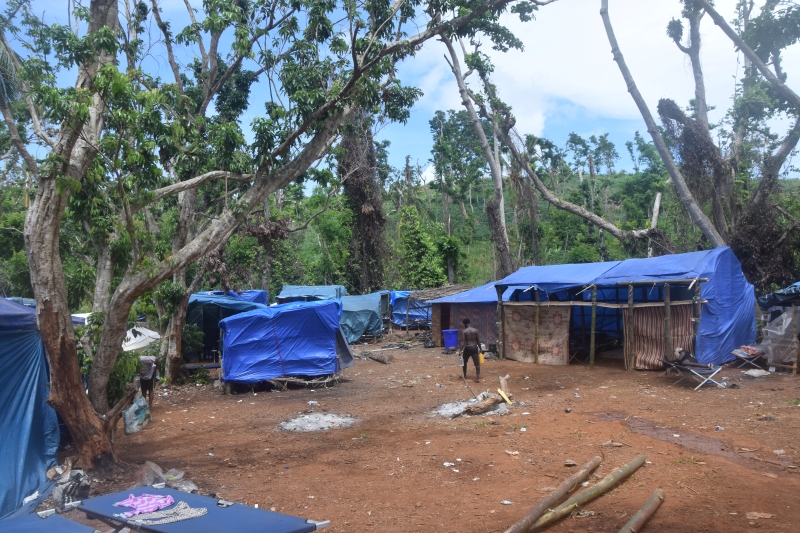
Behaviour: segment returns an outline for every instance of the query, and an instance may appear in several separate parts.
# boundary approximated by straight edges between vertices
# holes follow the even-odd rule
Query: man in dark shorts
[[[139,358],[142,364],[139,376],[142,395],[147,400],[149,409],[152,409],[154,383],[156,376],[156,356],[140,356]]]
[[[463,362],[463,371],[464,379],[466,379],[468,362],[471,357],[476,369],[476,383],[480,382],[480,364],[479,360],[480,344],[479,334],[478,330],[470,326],[470,319],[464,319],[463,322],[465,328],[462,333],[463,343],[461,354]]]

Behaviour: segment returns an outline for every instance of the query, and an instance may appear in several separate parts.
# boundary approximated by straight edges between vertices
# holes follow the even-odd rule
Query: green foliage
[[[400,237],[399,241],[400,271],[401,278],[405,287],[416,289],[420,289],[436,287],[445,283],[446,275],[442,267],[442,261],[437,252],[436,247],[431,237],[425,230],[415,209],[408,207],[403,209],[399,227]]]
[[[200,330],[196,324],[188,323],[184,325],[182,333],[182,341],[181,346],[183,354],[194,353],[200,350],[204,347],[204,332]]]

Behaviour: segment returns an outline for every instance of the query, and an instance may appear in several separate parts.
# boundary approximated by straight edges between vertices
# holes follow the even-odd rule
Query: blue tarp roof
[[[566,289],[585,286],[604,274],[609,270],[619,265],[620,261],[610,261],[609,262],[578,264],[568,264],[525,267],[497,282],[498,285],[506,287],[511,286],[523,286],[528,287],[533,286],[548,293],[560,291]]]
[[[37,330],[36,312],[35,308],[22,305],[13,301],[5,299],[0,299],[0,330]]]
[[[286,376],[316,376],[333,374],[339,371],[340,367],[337,355],[337,336],[340,332],[339,321],[340,303],[336,301],[296,302],[258,309],[233,316],[220,321],[219,326],[223,333],[223,381],[242,383],[255,383]]]
[[[346,339],[350,343],[357,341],[363,334],[379,335],[383,328],[383,322],[381,316],[381,291],[369,294],[353,296],[346,296],[342,298],[342,311],[340,323]]]
[[[206,291],[198,294],[218,296],[228,296],[234,298],[266,305],[268,304],[268,295],[266,290],[243,290],[240,294],[232,290],[226,291]]]
[[[341,299],[346,293],[345,287],[340,285],[318,286],[302,286],[284,285],[277,299],[292,301],[302,300],[311,301],[322,300]]]
[[[497,293],[496,288],[497,282],[491,282],[484,285],[456,294],[432,300],[428,303],[434,304],[447,303],[453,304],[464,303],[497,303]],[[507,302],[510,295],[513,290],[508,288],[503,295],[503,300]]]
[[[408,297],[414,291],[392,291],[390,300],[392,308],[392,321],[395,325],[402,326],[414,326],[419,327],[431,325],[431,312],[432,307],[429,301],[415,300],[414,305],[407,312],[408,302]],[[405,323],[408,318],[408,324]]]

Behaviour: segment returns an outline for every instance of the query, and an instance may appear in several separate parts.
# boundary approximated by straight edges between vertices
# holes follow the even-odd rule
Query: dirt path
[[[604,475],[642,452],[650,462],[623,485],[585,507],[596,515],[562,520],[551,531],[617,531],[657,487],[665,490],[666,501],[644,530],[734,532],[756,528],[778,532],[798,531],[800,475],[794,465],[800,457],[800,408],[791,403],[800,396],[800,380],[785,375],[745,381],[737,369],[722,373],[740,389],[706,388],[695,393],[686,382],[671,387],[675,379],[652,372],[626,372],[613,362],[602,362],[592,371],[587,366],[549,367],[506,361],[486,361],[482,385],[469,384],[477,392],[498,387],[497,375],[511,374],[510,387],[520,406],[505,416],[446,419],[433,416],[432,409],[442,403],[471,398],[460,378],[455,356],[443,354],[441,349],[395,350],[392,365],[358,360],[337,386],[328,389],[249,393],[225,396],[211,386],[185,386],[157,399],[151,425],[136,435],[119,437],[117,450],[122,459],[136,464],[150,459],[164,468],[179,467],[204,491],[251,505],[316,519],[330,519],[332,532],[385,531],[497,532],[514,522],[572,471],[563,465],[567,459],[581,464],[597,454],[605,459],[597,473]],[[314,433],[279,432],[277,424],[311,409],[359,418],[354,427]],[[776,518],[749,523],[745,512],[773,513]],[[95,489],[104,493],[125,487],[102,483]],[[611,439],[625,444],[617,449],[601,445]]]

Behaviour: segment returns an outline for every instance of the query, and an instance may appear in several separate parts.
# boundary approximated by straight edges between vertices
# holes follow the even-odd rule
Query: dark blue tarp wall
[[[222,320],[219,325],[223,332],[223,381],[240,383],[254,383],[286,376],[319,376],[337,373],[340,368],[337,357],[336,337],[339,332],[339,320],[340,304],[338,300],[316,302],[296,302],[249,311]]]
[[[35,308],[26,306],[7,299],[0,299],[0,330],[37,330],[36,312]]]
[[[214,294],[216,291],[209,293],[191,294],[186,313],[186,322],[197,325],[204,334],[204,350],[217,350],[219,341],[219,321],[230,316],[260,308],[267,307],[259,303],[246,301],[239,297],[233,297],[220,294]]]
[[[379,335],[384,327],[381,317],[381,292],[369,294],[356,296],[346,296],[342,298],[342,314],[340,320],[340,324],[348,343],[356,342],[363,334]]]
[[[0,519],[11,513],[21,505],[23,499],[38,490],[42,491],[48,483],[46,476],[47,469],[55,464],[59,435],[56,413],[46,402],[49,380],[44,347],[34,322],[34,327],[16,331],[0,331],[0,437]],[[8,323],[20,323],[20,317],[14,314],[6,315],[4,309],[0,313],[0,328],[7,329]]]
[[[430,302],[420,301],[418,299],[408,311],[408,318],[406,312],[409,302],[408,298],[412,291],[392,291],[391,295],[392,315],[392,322],[396,325],[405,327],[407,318],[409,327],[417,327],[430,326],[432,309]]]

